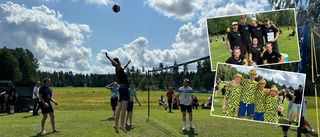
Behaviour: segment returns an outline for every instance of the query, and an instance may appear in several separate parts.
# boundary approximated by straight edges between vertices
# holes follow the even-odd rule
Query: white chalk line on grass
[[[230,55],[230,53],[226,53],[228,54],[221,55],[217,57],[211,58],[211,60],[222,57],[228,55]]]
[[[174,132],[180,133],[178,135],[184,136],[188,136],[186,135],[181,135],[180,132],[177,130],[176,130],[173,128],[155,119],[149,116],[149,118],[161,124],[163,124],[161,125],[169,128],[169,130],[173,130]]]

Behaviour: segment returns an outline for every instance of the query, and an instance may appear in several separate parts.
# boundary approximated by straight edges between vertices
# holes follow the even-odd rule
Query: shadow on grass
[[[134,127],[130,125],[125,125],[125,129],[128,131],[132,131],[130,130],[135,128]]]
[[[55,133],[56,134],[58,133],[52,132],[48,132],[44,134],[43,134],[40,132],[34,136],[29,136],[32,137],[38,137],[47,136]]]
[[[102,120],[100,121],[115,121],[115,118],[111,117],[110,118]]]
[[[195,133],[194,129],[190,129],[190,131],[185,130],[182,132],[180,132],[180,134],[187,135],[190,137],[194,137],[192,136],[198,135],[198,133]]]
[[[173,134],[169,131],[162,127],[151,121],[148,121],[147,123],[161,131],[166,134],[172,136],[176,136]]]
[[[31,115],[27,116],[22,117],[24,118],[34,117],[41,116],[39,115],[35,115],[37,116]]]
[[[318,137],[318,135],[316,131],[315,132],[311,132],[308,128],[308,130],[310,134],[310,136],[317,137]],[[289,131],[290,130],[293,132],[297,132],[298,134],[298,128],[296,127],[290,127]],[[305,134],[301,132],[301,135],[303,135]]]

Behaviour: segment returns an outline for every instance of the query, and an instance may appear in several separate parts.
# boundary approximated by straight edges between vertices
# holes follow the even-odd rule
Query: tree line
[[[246,16],[247,20],[246,23],[251,24],[251,18],[254,17],[256,18],[258,22],[260,22],[264,23],[264,19],[269,17],[271,25],[272,24],[274,24],[278,27],[289,26],[295,26],[295,15],[293,10],[285,10],[283,11],[275,11],[262,13],[252,14],[247,14]],[[240,19],[241,15],[236,15],[238,16],[233,16],[223,17],[219,18],[207,19],[207,25],[209,37],[211,37],[216,35],[227,34],[226,29],[229,28],[232,30],[232,22],[238,22],[239,25],[241,23]]]

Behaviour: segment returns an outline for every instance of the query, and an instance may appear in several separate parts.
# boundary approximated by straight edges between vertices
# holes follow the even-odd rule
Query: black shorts
[[[217,86],[216,85],[215,90],[219,90],[219,86]]]
[[[129,101],[129,94],[128,85],[121,85],[121,87],[119,89],[119,94],[120,98],[119,96],[119,102],[122,102],[122,100],[127,101]]]
[[[4,97],[0,97],[0,104],[5,103],[5,98]]]
[[[133,111],[133,102],[128,102],[127,110],[128,112]]]
[[[41,102],[40,101],[40,106],[42,113],[42,114],[46,114],[49,113],[54,112],[53,108],[50,102],[49,104],[48,102],[49,106],[50,107],[45,107],[43,103]]]
[[[112,107],[116,107],[117,106],[118,98],[112,99],[111,97],[110,101],[111,99],[111,105]]]
[[[222,95],[225,95],[225,92],[222,92]]]
[[[16,104],[16,100],[12,99],[14,100],[9,100],[8,103],[10,105],[15,105]]]
[[[181,104],[180,103],[181,108],[181,112],[185,112],[187,109],[188,114],[190,112],[192,112],[192,106],[190,105],[186,105],[188,106]]]
[[[307,134],[305,133],[309,133],[309,132],[306,127],[304,117],[301,117],[301,121],[300,125],[301,129],[301,132]],[[282,126],[282,131],[288,131],[289,130],[289,126]]]

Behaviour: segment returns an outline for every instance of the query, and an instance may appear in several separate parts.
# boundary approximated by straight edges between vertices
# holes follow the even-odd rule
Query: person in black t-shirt
[[[252,46],[249,47],[249,61],[251,66],[259,65],[262,64],[262,55],[265,51],[266,50],[263,45],[258,45],[258,41],[257,38],[254,38],[252,42],[253,42]]]
[[[303,95],[302,92],[303,94],[302,88],[303,90],[303,85],[300,84],[299,87],[299,89],[295,90],[294,96],[291,103],[290,104],[292,107],[291,115],[289,121],[289,125],[290,125],[293,119],[293,115],[294,115],[296,108],[297,110],[297,122],[301,121],[300,120],[301,106],[301,104]],[[298,126],[298,123],[297,124]]]
[[[239,65],[242,65],[242,62],[244,62],[244,66],[248,66],[248,63],[246,59],[243,55],[241,55],[240,49],[236,49],[233,51],[233,55],[229,58],[228,59],[226,62],[227,63]]]
[[[272,44],[270,43],[266,43],[266,46],[267,52],[264,52],[263,57],[263,64],[279,63],[285,62],[284,59],[284,58],[279,52],[272,49]]]
[[[55,125],[55,121],[53,108],[51,104],[51,102],[58,106],[58,102],[55,101],[52,97],[52,89],[48,86],[50,86],[51,82],[50,78],[46,78],[42,81],[44,82],[44,86],[39,89],[39,92],[40,106],[43,116],[41,123],[41,128],[42,128],[40,133],[45,134],[43,133],[47,133],[46,132],[44,128],[46,119],[47,119],[47,114],[49,113],[51,121],[53,131],[51,132],[60,132],[60,131],[56,129]]]
[[[255,19],[257,18],[252,18],[251,21],[251,25],[253,25],[249,28],[252,39],[255,38],[257,38],[258,42],[258,44],[260,44],[264,45],[263,36],[262,29],[262,25],[258,24],[257,20]]]
[[[240,19],[241,20],[241,24],[239,26],[238,24],[238,29],[241,35],[241,40],[243,44],[244,48],[241,52],[243,52],[242,54],[246,56],[247,51],[249,51],[249,47],[251,46],[250,34],[250,30],[248,29],[252,26],[246,23],[247,20],[245,15],[242,15]]]
[[[224,35],[222,35],[222,40],[224,45],[225,43],[226,39]]]
[[[241,49],[241,51],[242,52],[246,52],[246,51],[242,51],[243,50],[244,50],[243,45],[241,39],[241,35],[239,31],[238,30],[238,24],[237,22],[233,22],[232,25],[233,30],[231,30],[228,34],[227,39],[228,37],[228,43],[227,41],[228,45],[229,53],[233,54],[232,53],[234,49]]]
[[[13,83],[10,81],[8,84],[10,88],[8,92],[8,100],[7,98],[10,110],[10,113],[9,111],[8,115],[13,114],[14,114],[14,108],[15,110],[14,106],[16,102],[16,90]]]
[[[3,112],[6,113],[6,103],[5,99],[4,94],[6,94],[6,89],[5,89],[2,87],[0,87],[0,107],[2,104]],[[0,110],[1,112],[1,108]]]
[[[193,110],[195,106],[195,108],[196,110],[199,105],[199,103],[197,98],[196,96],[193,100],[192,105]]]
[[[221,91],[223,96],[225,95],[226,90],[226,86],[224,86]]]
[[[278,33],[278,29],[271,25],[270,24],[270,20],[267,18],[265,18],[265,26],[262,26],[263,30],[263,34],[265,37],[265,41],[268,42],[272,43],[272,46],[274,50],[279,51],[278,48],[277,40],[279,35]]]
[[[296,31],[295,33],[295,28],[293,28],[293,32],[287,36],[287,41],[290,37],[291,36],[295,36]]]
[[[115,68],[117,79],[118,77],[120,87],[119,90],[119,106],[116,112],[115,123],[114,128],[116,133],[119,133],[118,128],[119,128],[122,130],[126,133],[127,133],[126,128],[125,130],[124,122],[126,115],[126,110],[128,105],[129,97],[129,89],[128,91],[129,86],[128,79],[126,74],[124,71],[131,61],[130,59],[127,63],[127,64],[122,67],[121,66],[121,62],[120,64],[119,58],[115,58],[111,59],[108,55],[106,51],[105,54],[106,56]],[[120,113],[121,113],[121,122],[120,127],[118,127],[118,125]]]

